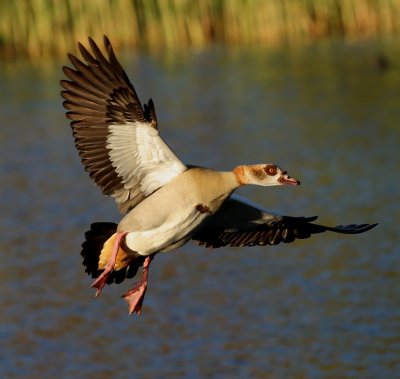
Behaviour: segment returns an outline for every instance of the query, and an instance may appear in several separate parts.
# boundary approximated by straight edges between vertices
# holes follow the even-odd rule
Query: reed
[[[371,36],[392,35],[400,31],[400,1],[396,0],[204,0],[198,1],[184,0],[0,0],[0,56],[4,59],[14,59],[24,57],[34,60],[63,55],[75,46],[77,40],[85,40],[88,35],[98,38],[107,33],[115,45],[120,46],[138,47],[151,50],[170,49],[180,49],[190,45],[199,47],[216,42],[230,45],[251,44],[266,45],[297,42],[340,35],[349,38]]]

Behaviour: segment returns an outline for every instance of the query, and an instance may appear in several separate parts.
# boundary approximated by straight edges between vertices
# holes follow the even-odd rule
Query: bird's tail
[[[108,222],[99,222],[91,224],[90,230],[85,233],[85,240],[82,246],[81,254],[83,258],[83,264],[85,267],[85,272],[92,276],[93,278],[97,278],[103,271],[107,262],[111,255],[117,229],[117,224]],[[117,255],[117,259],[115,263],[115,270],[111,272],[107,282],[109,284],[113,282],[120,283],[126,278],[134,277],[139,267],[143,264],[144,258],[146,258],[132,252],[125,251],[123,247],[120,247]]]

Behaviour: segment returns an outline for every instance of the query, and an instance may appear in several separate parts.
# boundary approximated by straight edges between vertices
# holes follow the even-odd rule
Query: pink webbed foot
[[[145,294],[147,289],[148,279],[148,274],[150,263],[152,258],[147,256],[143,264],[143,270],[142,279],[137,283],[136,283],[134,287],[123,295],[122,296],[128,304],[129,311],[129,315],[131,315],[135,312],[140,315],[143,302]]]
[[[113,247],[113,248],[110,259],[107,263],[105,268],[101,275],[92,283],[91,287],[97,289],[96,292],[95,297],[97,297],[101,292],[103,288],[106,284],[110,274],[114,269],[117,255],[120,246],[121,240],[127,233],[128,232],[117,232]]]
[[[103,288],[106,284],[109,276],[110,274],[113,270],[114,265],[108,265],[108,263],[105,269],[99,277],[91,284],[91,288],[96,288],[95,298],[96,297],[101,293],[101,292]]]

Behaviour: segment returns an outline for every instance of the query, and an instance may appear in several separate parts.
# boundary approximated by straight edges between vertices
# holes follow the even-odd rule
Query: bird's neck
[[[246,173],[246,166],[242,165],[235,167],[232,172],[234,174],[237,184],[238,182],[238,187],[249,184],[248,183],[248,179]]]

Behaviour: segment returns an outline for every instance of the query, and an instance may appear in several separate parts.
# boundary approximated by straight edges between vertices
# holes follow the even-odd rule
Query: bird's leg
[[[128,233],[126,232],[117,232],[113,246],[112,252],[110,258],[107,263],[104,270],[100,276],[92,283],[91,287],[97,289],[95,296],[97,297],[107,282],[110,273],[114,270],[116,258],[118,253],[122,238]]]
[[[147,287],[148,279],[149,266],[153,257],[147,256],[143,264],[143,271],[141,280],[135,284],[133,288],[121,296],[127,301],[130,315],[135,312],[139,314],[141,313],[141,309]]]

